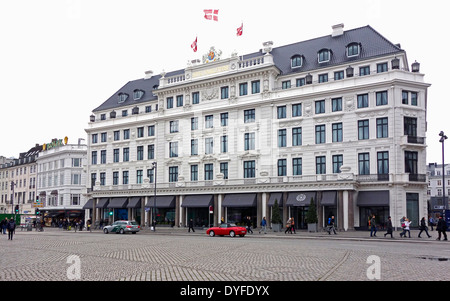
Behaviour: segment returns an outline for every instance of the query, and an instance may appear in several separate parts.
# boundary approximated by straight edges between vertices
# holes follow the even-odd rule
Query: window
[[[129,184],[129,171],[123,171],[122,178],[122,184]]]
[[[246,151],[250,150],[254,150],[255,148],[255,133],[245,133],[244,136],[244,150]]]
[[[183,105],[183,101],[184,103],[183,99],[183,95],[177,95],[176,98],[177,107],[182,107]]]
[[[222,173],[224,179],[228,179],[228,162],[223,162],[221,163],[220,164],[220,173]]]
[[[252,84],[252,94],[255,94],[260,93],[260,82],[259,80],[257,81],[252,81],[251,86]]]
[[[418,104],[418,93],[416,92],[402,91],[402,104],[408,104],[410,98],[411,104],[412,105],[417,106]]]
[[[106,164],[106,150],[101,150],[101,158],[100,162],[101,161],[100,163],[102,164]]]
[[[191,120],[191,130],[197,130],[198,128],[198,117],[192,117]]]
[[[153,125],[149,126],[148,127],[148,134],[149,138],[151,136],[155,136],[155,126]]]
[[[292,145],[294,146],[298,146],[302,145],[302,129],[301,127],[297,127],[292,129]]]
[[[138,127],[137,130],[137,137],[140,138],[144,137],[144,127]]]
[[[302,116],[302,105],[301,103],[299,104],[293,104],[292,107],[292,117],[297,117]]]
[[[315,114],[318,114],[325,113],[325,100],[321,100],[319,101],[315,101]]]
[[[199,92],[193,92],[192,95],[192,104],[199,104],[200,100],[199,96]]]
[[[137,160],[143,160],[144,158],[144,146],[137,146]]]
[[[143,182],[143,170],[136,170],[136,184],[142,184]]]
[[[293,175],[302,175],[302,158],[294,158],[292,159],[293,167]]]
[[[153,144],[149,145],[148,146],[148,159],[154,159],[155,157],[155,145]]]
[[[213,115],[207,115],[209,116],[205,116],[205,128],[213,128]]]
[[[325,125],[318,125],[316,126],[315,127],[315,138],[316,144],[321,144],[325,143]]]
[[[408,173],[413,174],[417,174],[418,172],[418,152],[405,151],[405,172]]]
[[[121,103],[125,102],[128,97],[128,94],[124,93],[119,93],[118,96],[118,102]]]
[[[169,109],[173,108],[173,97],[169,97],[166,99],[167,103],[167,109]]]
[[[209,138],[205,138],[205,154],[213,154],[213,137],[207,137]]]
[[[418,93],[416,92],[410,92],[411,96],[411,105],[417,106],[418,104]]]
[[[134,100],[138,100],[141,99],[144,94],[144,91],[137,89],[133,91],[133,96]]]
[[[404,117],[404,135],[410,136],[413,137],[417,137],[417,118],[409,117]]]
[[[357,96],[357,107],[360,108],[365,108],[369,106],[369,101],[368,94],[362,94]]]
[[[324,156],[320,156],[316,157],[316,174],[326,174],[326,157]]]
[[[387,91],[376,92],[376,105],[378,106],[383,105],[387,105],[388,103],[388,95]]]
[[[359,121],[358,122],[358,139],[360,140],[364,140],[369,139],[369,120],[361,120]]]
[[[173,158],[174,157],[178,157],[178,142],[170,142],[169,145],[169,157]]]
[[[360,175],[369,175],[370,173],[370,168],[369,153],[362,153],[358,154],[358,170]]]
[[[377,152],[377,167],[378,175],[388,175],[389,173],[389,153],[386,151],[382,151],[384,152]]]
[[[302,56],[298,55],[296,55],[291,58],[291,68],[297,68],[302,66]]]
[[[149,182],[152,183],[154,183],[154,169],[147,169],[147,177],[149,178]]]
[[[286,141],[286,129],[281,129],[279,130],[278,131],[278,147],[286,147],[287,142]]]
[[[220,114],[221,122],[221,126],[228,126],[228,113],[222,113]]]
[[[249,161],[245,161],[243,162],[244,166],[244,178],[254,178],[255,176],[255,161],[253,160]]]
[[[278,107],[277,108],[277,117],[278,119],[282,119],[286,118],[286,106],[280,106]]]
[[[377,131],[377,138],[387,138],[388,136],[388,118],[386,117],[384,118],[378,118],[376,119]]]
[[[320,74],[319,77],[319,83],[329,82],[328,81],[328,74]]]
[[[91,139],[91,143],[95,144],[96,143],[98,142],[98,134],[92,134]]]
[[[349,57],[358,56],[360,51],[360,45],[357,43],[352,43],[347,46],[347,57]]]
[[[169,182],[177,182],[178,180],[178,166],[173,166],[169,167]]]
[[[342,98],[333,98],[332,101],[332,112],[342,111]]]
[[[250,123],[255,122],[255,109],[251,109],[247,110],[244,110],[244,123]]]
[[[287,163],[286,165],[287,160],[285,159],[279,159],[277,164],[278,172],[278,176],[286,176],[287,174]]]
[[[343,140],[343,127],[342,123],[335,123],[333,124],[332,125],[332,142],[342,142]]]
[[[225,99],[229,98],[229,87],[227,86],[225,87],[221,87],[221,99]]]
[[[124,117],[128,116],[128,111],[126,110],[122,110],[122,117]]]
[[[318,56],[318,62],[321,63],[328,62],[330,59],[330,50],[326,49],[322,49],[324,50],[319,51]]]
[[[115,171],[114,173],[113,171],[113,185],[118,185],[119,183],[119,172]]]
[[[388,70],[388,64],[386,63],[379,63],[381,64],[377,64],[377,73],[387,72]]]
[[[333,155],[332,158],[333,169],[333,173],[341,173],[340,168],[343,164],[343,155]]]
[[[91,164],[93,165],[97,164],[97,151],[92,151],[91,154]]]
[[[221,153],[227,153],[228,151],[228,136],[226,135],[222,136],[221,137],[221,144],[220,149]]]
[[[106,114],[101,114],[101,120],[106,120]]]
[[[363,66],[365,67],[360,67],[359,72],[360,76],[363,76],[370,75],[370,66]]]
[[[191,139],[191,155],[198,155],[198,139]]]
[[[115,163],[119,162],[119,154],[120,150],[118,149],[114,149],[113,152],[113,162]]]
[[[240,96],[244,96],[248,94],[248,84],[246,83],[243,83],[239,84],[239,94]]]
[[[334,72],[334,79],[335,81],[344,79],[344,71],[336,71],[338,72]]]
[[[127,147],[128,148],[123,148],[123,162],[128,162],[129,160],[129,148]]]
[[[152,107],[150,104],[149,106],[145,106],[145,113],[148,113],[152,112]]]
[[[298,78],[300,79],[296,79],[296,87],[300,87],[305,85],[305,78]]]
[[[107,142],[107,134],[108,133],[105,132],[101,133],[101,142]]]
[[[175,121],[170,121],[170,133],[175,133],[179,132],[179,121],[177,120]]]
[[[198,165],[191,165],[190,167],[191,181],[198,181]]]
[[[128,129],[124,130],[123,131],[123,138],[124,140],[129,139],[130,139],[130,130]]]
[[[204,165],[204,180],[213,180],[213,164],[209,163]]]
[[[287,89],[291,88],[291,81],[283,81],[282,84],[282,89]]]

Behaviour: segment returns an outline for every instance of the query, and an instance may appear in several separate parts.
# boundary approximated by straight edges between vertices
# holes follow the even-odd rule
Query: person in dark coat
[[[8,240],[13,240],[13,235],[15,231],[16,226],[15,221],[11,218],[7,224],[8,238]]]
[[[421,238],[421,234],[424,230],[427,235],[429,239],[431,236],[430,234],[429,236],[428,230],[428,226],[427,228],[425,217],[423,217],[420,222],[420,226],[419,227],[420,231],[418,235],[419,238]]]
[[[192,228],[193,233],[194,232],[195,232],[192,218],[191,218],[188,223],[189,228],[188,231],[189,233]]]
[[[393,227],[392,223],[391,216],[388,217],[387,226],[387,231],[384,235],[384,238],[385,236],[390,234],[392,239],[393,237]]]
[[[447,226],[445,220],[441,217],[443,216],[439,216],[439,219],[437,224],[436,229],[438,232],[438,236],[437,240],[440,240],[441,238],[441,234],[443,234],[445,242],[447,239],[447,233],[446,235]]]

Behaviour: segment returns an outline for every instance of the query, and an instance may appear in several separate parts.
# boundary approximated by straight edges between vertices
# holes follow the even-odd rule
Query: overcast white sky
[[[185,68],[188,60],[200,58],[213,46],[223,51],[222,57],[229,57],[234,50],[241,54],[251,53],[260,50],[264,41],[273,41],[275,47],[331,34],[331,25],[345,23],[345,30],[370,25],[393,43],[400,43],[407,53],[410,64],[417,60],[421,65],[421,72],[425,74],[425,81],[432,84],[428,94],[428,130],[427,134],[428,154],[427,162],[442,163],[441,148],[438,133],[443,131],[450,137],[448,117],[450,99],[447,95],[449,64],[448,56],[445,52],[450,49],[448,34],[448,12],[444,7],[445,1],[330,0],[310,1],[289,0],[281,1],[196,1],[177,0],[167,1],[131,0],[17,0],[0,2],[0,61],[1,109],[0,126],[2,130],[0,156],[17,157],[35,145],[50,142],[52,138],[69,137],[69,143],[77,143],[79,138],[86,138],[85,129],[92,111],[129,81],[141,78],[148,69],[157,73]],[[219,22],[204,19],[203,9],[219,9]],[[195,54],[189,46],[198,36],[198,50]],[[450,139],[446,143],[446,161],[450,163]],[[236,37],[236,30],[243,22],[244,32],[241,37]]]

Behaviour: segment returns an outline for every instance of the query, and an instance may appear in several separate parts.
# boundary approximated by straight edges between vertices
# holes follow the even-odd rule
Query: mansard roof
[[[273,48],[271,52],[276,67],[281,71],[281,75],[287,75],[295,73],[306,72],[328,67],[355,63],[361,61],[382,56],[404,52],[399,45],[394,44],[389,41],[370,26],[365,26],[350,30],[344,31],[342,35],[336,36],[329,35],[313,39]],[[155,75],[148,79],[140,79],[131,81],[126,84],[107,100],[93,111],[95,112],[119,108],[125,106],[136,105],[150,101],[157,100],[157,96],[152,92],[158,87],[161,75]],[[349,57],[346,51],[348,46],[356,43],[360,47],[358,55]],[[330,52],[330,57],[328,61],[320,63],[318,60],[318,52],[325,49]],[[291,68],[291,58],[297,55],[301,56],[303,60],[302,66],[298,68]],[[143,96],[139,99],[135,100],[133,97],[133,92],[138,89],[144,91]],[[260,51],[242,56],[246,59],[263,55],[262,48]],[[168,77],[183,74],[185,69],[169,72],[164,76]],[[119,94],[126,94],[129,96],[122,102],[118,101]]]

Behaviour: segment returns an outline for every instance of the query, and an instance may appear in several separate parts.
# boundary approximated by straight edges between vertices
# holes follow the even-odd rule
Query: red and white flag
[[[243,32],[243,24],[241,24],[241,26],[237,28],[237,36],[242,36]]]
[[[191,45],[191,49],[192,48],[194,52],[197,52],[197,36],[195,40]]]
[[[208,20],[211,20],[218,21],[218,14],[219,10],[217,9],[204,9],[204,14],[205,12],[204,18]]]

